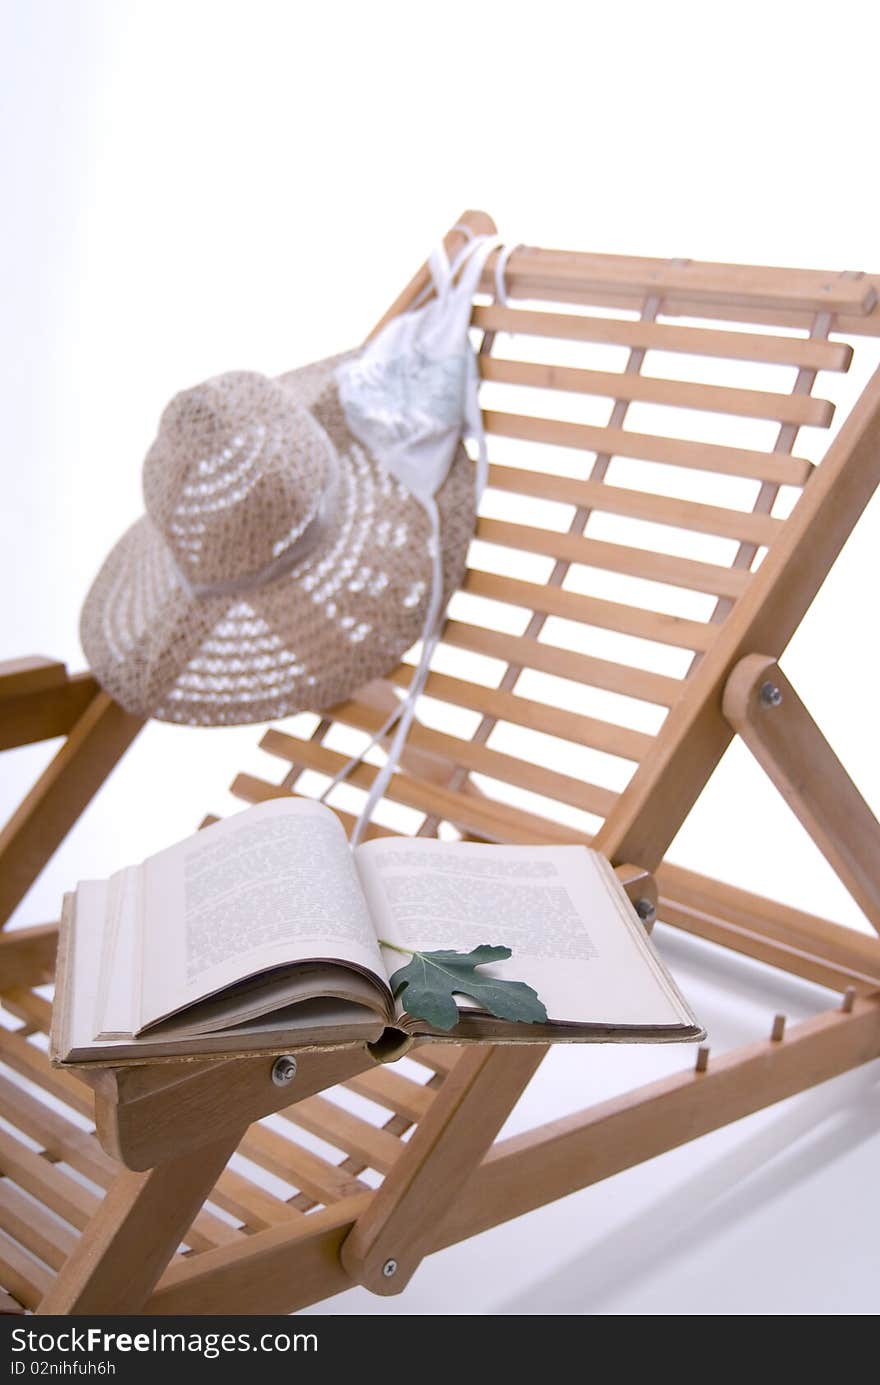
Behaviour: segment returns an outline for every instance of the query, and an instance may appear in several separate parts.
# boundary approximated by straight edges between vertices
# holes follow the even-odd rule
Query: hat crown
[[[317,512],[333,461],[333,446],[326,432],[308,410],[293,401],[283,385],[259,373],[239,371],[223,374],[175,395],[162,414],[158,435],[144,462],[143,483],[146,510],[164,538],[184,579],[193,585],[230,582],[249,577],[276,562],[303,532]]]

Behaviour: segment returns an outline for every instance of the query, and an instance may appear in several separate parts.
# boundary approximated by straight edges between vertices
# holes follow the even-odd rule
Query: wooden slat
[[[50,1067],[46,1054],[18,1034],[0,1027],[0,1056],[10,1067],[38,1085],[62,1102],[91,1119],[94,1111],[93,1094],[88,1086],[67,1072]]]
[[[401,1143],[396,1137],[356,1116],[322,1096],[313,1096],[280,1113],[288,1120],[362,1161],[365,1165],[385,1174],[393,1165],[401,1151]]]
[[[846,311],[860,315],[871,311],[878,299],[871,280],[863,274],[850,278],[831,272],[761,266],[748,266],[688,260],[684,262],[643,257],[522,247],[513,251],[505,266],[505,279],[508,295],[540,297],[557,286],[579,289],[623,289],[640,297],[678,295],[706,303],[793,309],[812,312]],[[494,293],[494,266],[499,254],[489,256],[481,281],[481,290]]]
[[[69,1122],[54,1110],[4,1078],[0,1077],[0,1110],[24,1132],[39,1143],[51,1159],[65,1163],[100,1187],[108,1189],[119,1172],[119,1165],[102,1150],[95,1137]],[[187,1243],[195,1250],[205,1250],[235,1237],[239,1234],[210,1212],[201,1212],[187,1234]],[[29,1074],[33,1080],[39,1080],[39,1071]]]
[[[761,327],[793,329],[806,335],[811,332],[816,315],[815,311],[784,306],[764,307],[748,302],[718,304],[711,301],[677,293],[664,295],[662,302],[662,317],[666,319],[680,317],[703,319]],[[639,315],[644,309],[644,296],[623,287],[580,289],[572,284],[564,286],[560,281],[550,286],[546,280],[532,283],[521,277],[516,290],[508,294],[513,298],[543,298],[548,303],[628,311]],[[878,299],[871,311],[855,313],[842,311],[834,315],[834,336],[880,336],[880,275],[866,275]]]
[[[412,1121],[419,1121],[427,1112],[434,1098],[434,1094],[423,1086],[386,1067],[369,1070],[346,1081],[345,1085],[351,1090]]]
[[[240,773],[236,777],[229,791],[236,797],[250,804],[257,804],[291,796],[290,791],[282,785],[277,785],[264,781],[253,775],[246,773]]]
[[[56,923],[10,930],[0,934],[0,993],[14,986],[30,986],[50,981],[53,973],[57,946],[58,929]]]
[[[609,485],[603,482],[584,481],[543,472],[534,472],[514,467],[491,465],[489,469],[489,485],[495,489],[560,502],[589,510],[615,514],[720,537],[749,541],[758,545],[770,545],[784,522],[767,514],[740,511]]]
[[[638,401],[656,405],[778,421],[803,426],[829,427],[835,408],[831,402],[806,395],[784,394],[660,378],[634,373],[608,372],[503,359],[481,354],[478,358],[480,374],[487,381],[525,387],[589,394],[617,400]]]
[[[848,371],[854,351],[848,343],[707,328],[699,328],[642,320],[629,321],[596,316],[541,312],[506,308],[493,304],[475,307],[472,317],[473,325],[485,331],[509,333],[623,346],[631,349],[660,351],[782,365],[815,370]]]
[[[586,538],[579,535],[512,523],[505,521],[482,518],[477,523],[476,537],[485,542],[534,553],[667,585],[735,599],[747,589],[751,574],[747,571],[632,547],[627,545]]]
[[[560,587],[531,583],[470,567],[463,582],[463,591],[547,615],[553,615],[663,644],[694,651],[705,651],[710,647],[719,631],[719,624],[694,621],[685,618],[589,596]]]
[[[23,1307],[32,1310],[37,1308],[52,1285],[53,1277],[48,1270],[18,1246],[16,1242],[0,1231],[0,1281]]]
[[[663,316],[668,318],[683,317],[708,319],[773,328],[792,328],[808,334],[811,330],[817,314],[807,311],[780,307],[775,309],[740,305],[724,305],[723,312],[704,301],[672,295],[663,300]],[[561,289],[552,295],[554,302],[593,307],[598,306],[638,310],[641,301],[623,290],[607,291],[599,290],[584,292]],[[880,300],[870,312],[861,315],[842,312],[834,315],[834,336],[854,336],[875,337],[880,334]],[[880,293],[880,281],[875,275],[872,280],[874,291]]]
[[[3,998],[4,1007],[26,1021],[33,1030],[48,1035],[51,1026],[52,1006],[48,1000],[26,987],[15,986],[8,989]]]
[[[836,334],[864,336],[880,336],[880,275],[871,275],[870,280],[878,296],[878,302],[869,313],[856,315],[847,313],[836,314],[834,330]]]
[[[11,1184],[4,1179],[0,1183],[0,1221],[7,1235],[52,1268],[58,1271],[74,1248],[76,1241],[74,1234],[63,1224],[49,1216],[41,1205],[26,1198]]]
[[[84,1229],[99,1204],[99,1199],[79,1183],[14,1139],[0,1131],[0,1170],[74,1226]],[[79,1141],[73,1135],[64,1140],[59,1149],[60,1157],[104,1188],[111,1186],[119,1167],[105,1157],[96,1142],[93,1151],[88,1148],[92,1140],[82,1132]],[[237,1238],[241,1234],[209,1212],[201,1212],[186,1235],[187,1243],[195,1250],[204,1250]]]
[[[438,732],[414,722],[408,734],[408,746],[441,756],[452,767],[460,767],[603,816],[609,812],[617,797],[616,793],[588,782],[453,736]],[[336,721],[374,734],[386,720],[382,714],[354,699],[333,708]],[[276,737],[284,737],[284,733],[269,730],[266,734],[265,749],[271,749]]]
[[[303,1214],[288,1203],[274,1196],[234,1170],[227,1168],[220,1177],[211,1193],[211,1201],[243,1223],[251,1231],[259,1230],[282,1223],[289,1224],[299,1221]]]
[[[483,422],[487,434],[594,452],[599,455],[624,457],[716,473],[803,487],[813,471],[812,463],[805,459],[726,446],[634,432],[627,429],[596,426],[498,411],[483,411]]]
[[[108,1186],[119,1166],[101,1148],[94,1135],[73,1124],[53,1108],[16,1084],[0,1075],[0,1109],[8,1121],[41,1146],[46,1157],[55,1162],[64,1162],[100,1187]]]
[[[485,840],[515,843],[552,844],[568,841],[579,843],[586,841],[585,836],[563,825],[499,802],[442,788],[435,784],[426,785],[401,772],[394,776],[385,793],[385,797],[429,815],[434,814]],[[346,757],[311,741],[298,742],[291,738],[295,745],[296,764],[332,777],[348,762]],[[286,792],[248,776],[238,775],[231,791],[246,801],[260,801]],[[377,769],[362,763],[348,777],[347,783],[364,790],[371,788]],[[256,790],[262,795],[259,799],[249,797]]]
[[[90,1190],[5,1131],[0,1129],[0,1172],[73,1226],[81,1229],[86,1226],[97,1209],[100,1199]]]
[[[368,1190],[365,1184],[291,1140],[260,1124],[251,1127],[239,1146],[239,1152],[271,1173],[294,1186],[316,1202],[326,1204]]]
[[[427,696],[491,716],[497,720],[523,726],[636,762],[651,746],[654,737],[607,722],[555,707],[500,690],[491,689],[446,675],[432,672],[428,677],[424,690]],[[414,671],[410,665],[401,665],[388,676],[397,685],[407,688],[410,684]]]
[[[202,1253],[215,1247],[239,1241],[246,1234],[238,1227],[232,1226],[209,1209],[203,1209],[196,1216],[182,1238],[193,1252]]]
[[[520,636],[515,636],[458,621],[448,621],[443,632],[442,643],[503,660],[519,668],[530,668],[668,708],[676,702],[684,687],[684,681],[558,648],[550,644]]]

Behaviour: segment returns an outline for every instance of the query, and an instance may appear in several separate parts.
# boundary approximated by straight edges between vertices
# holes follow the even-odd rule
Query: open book
[[[644,1041],[695,1040],[704,1034],[670,977],[609,864],[600,854],[581,846],[509,846],[379,837],[352,850],[332,809],[293,797],[247,809],[104,881],[84,881],[64,901],[51,1055],[55,1061],[114,1063],[150,1058],[403,1041],[406,1035],[426,1034],[445,1039]],[[547,1009],[547,1023],[501,1021],[458,994],[459,1020],[452,1030],[436,1034],[395,1000],[388,980],[409,959],[378,940],[406,949],[467,951],[483,943],[511,947],[511,958],[479,970],[532,985]]]

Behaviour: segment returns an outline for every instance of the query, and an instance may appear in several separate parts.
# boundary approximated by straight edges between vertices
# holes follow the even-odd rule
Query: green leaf
[[[467,954],[445,950],[425,952],[413,950],[411,961],[391,975],[390,984],[395,997],[402,997],[407,1013],[414,1018],[424,1019],[436,1029],[446,1031],[452,1029],[459,1020],[459,1011],[453,996],[457,994],[468,996],[497,1018],[528,1023],[538,1023],[547,1021],[547,1011],[534,990],[524,983],[477,974],[476,969],[480,965],[509,958],[512,954],[508,947],[481,945]]]

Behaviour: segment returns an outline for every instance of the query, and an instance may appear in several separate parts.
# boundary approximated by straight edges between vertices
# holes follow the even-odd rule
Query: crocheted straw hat
[[[421,633],[431,594],[430,523],[423,507],[353,436],[345,422],[334,373],[344,357],[335,357],[274,379],[247,371],[221,375],[176,396],[166,408],[142,473],[146,512],[111,550],[86,600],[81,617],[82,644],[96,678],[126,710],[140,715],[179,723],[211,725],[261,721],[342,702],[364,683],[389,671]],[[438,495],[445,601],[463,578],[466,552],[475,525],[474,467],[461,444]]]

